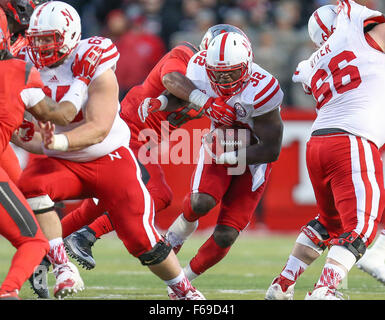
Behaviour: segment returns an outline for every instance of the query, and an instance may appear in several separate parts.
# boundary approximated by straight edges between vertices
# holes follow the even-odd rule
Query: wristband
[[[196,89],[192,91],[189,96],[189,102],[190,102],[200,107],[203,107],[206,103],[210,97],[205,94],[198,89]]]
[[[54,150],[63,151],[67,151],[69,146],[69,142],[67,136],[63,134],[55,134],[53,137],[52,149]]]
[[[60,101],[60,102],[67,101],[73,104],[78,112],[79,112],[87,96],[88,86],[82,81],[78,79],[75,79],[71,85],[70,88]]]

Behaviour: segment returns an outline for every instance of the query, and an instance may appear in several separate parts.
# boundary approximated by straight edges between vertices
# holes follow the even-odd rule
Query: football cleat
[[[193,287],[189,290],[183,295],[179,296],[169,287],[167,287],[168,295],[171,301],[172,300],[206,300],[206,299],[202,293]]]
[[[369,249],[364,255],[356,264],[357,267],[361,270],[367,273],[382,283],[385,284],[385,266],[384,259],[379,258],[381,255],[376,254],[376,252]]]
[[[265,300],[293,300],[294,294],[294,290],[295,282],[296,281],[290,280],[280,275],[273,280],[265,295]]]
[[[20,300],[20,297],[18,295],[18,290],[16,289],[12,291],[7,291],[0,289],[0,300]]]
[[[34,292],[38,297],[42,299],[46,299],[50,298],[48,287],[48,273],[49,267],[51,264],[45,256],[39,266],[37,266],[29,279],[29,281]]]
[[[95,268],[96,263],[93,257],[91,247],[93,246],[97,239],[91,229],[87,227],[84,227],[79,230],[66,237],[63,241],[67,252],[69,256],[73,258],[84,268],[88,270]]]
[[[56,266],[53,271],[55,275],[56,279],[56,284],[54,288],[54,296],[59,299],[62,299],[67,296],[78,292],[84,290],[84,285],[83,281],[80,276],[79,272],[76,266],[73,263],[69,262],[68,263]]]
[[[336,288],[327,286],[315,286],[314,290],[311,292],[307,293],[306,297],[305,295],[305,300],[345,300],[342,293],[336,290]]]
[[[199,221],[190,222],[185,219],[181,213],[170,227],[167,232],[165,238],[167,242],[171,245],[176,255],[181,248],[185,240],[197,229]]]

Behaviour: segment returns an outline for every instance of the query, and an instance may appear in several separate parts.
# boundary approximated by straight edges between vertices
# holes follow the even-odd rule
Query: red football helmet
[[[5,11],[7,15],[14,19],[17,23],[25,28],[27,28],[29,24],[30,18],[36,6],[48,1],[49,0],[0,0],[0,5]]]

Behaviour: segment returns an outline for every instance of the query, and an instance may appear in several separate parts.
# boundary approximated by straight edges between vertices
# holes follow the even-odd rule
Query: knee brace
[[[161,240],[149,251],[143,254],[138,257],[142,264],[146,266],[151,265],[155,265],[160,263],[165,260],[168,256],[172,248],[169,244]]]
[[[238,230],[235,229],[235,228],[223,225],[218,225],[215,229],[213,235],[214,240],[218,246],[222,248],[226,248],[232,246],[233,244],[236,240],[239,234]]]
[[[336,245],[343,246],[349,250],[355,257],[357,262],[362,256],[363,256],[366,250],[366,246],[363,240],[361,239],[360,235],[353,231],[351,232],[346,232],[342,234],[337,238],[335,238],[330,241],[330,245]]]
[[[315,250],[321,253],[326,249],[328,245],[328,241],[330,237],[325,227],[316,219],[309,222],[301,228],[301,235],[297,238],[297,242],[311,247]],[[305,237],[301,237],[302,233],[306,238],[304,242],[303,238]],[[310,243],[304,243],[310,240]]]
[[[48,195],[42,195],[44,196],[40,196],[27,199],[27,201],[31,208],[35,214],[40,214],[48,212],[54,210],[55,204]]]

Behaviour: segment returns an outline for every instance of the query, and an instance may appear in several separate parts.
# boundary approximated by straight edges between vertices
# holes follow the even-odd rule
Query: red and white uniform
[[[128,146],[130,132],[126,123],[122,120],[117,112],[111,129],[107,136],[102,142],[77,151],[66,152],[45,150],[46,159],[32,159],[23,172],[19,182],[20,188],[27,198],[32,208],[35,212],[50,210],[54,202],[63,200],[87,198],[98,198],[102,206],[108,210],[117,233],[130,253],[136,257],[151,250],[161,237],[153,226],[153,219],[154,209],[151,197],[142,181],[140,169],[132,151]],[[41,68],[41,74],[45,87],[45,92],[58,102],[62,98],[74,79],[71,66],[77,53],[81,59],[83,53],[91,46],[100,45],[104,50],[103,56],[94,76],[94,79],[109,69],[114,69],[119,56],[118,51],[109,39],[98,37],[93,37],[81,41],[72,54],[58,68]],[[73,122],[65,127],[57,126],[57,133],[70,130],[80,125],[85,121],[83,117],[87,100],[86,93],[83,105]]]
[[[263,193],[271,168],[271,164],[250,165],[242,175],[228,175],[228,167],[205,161],[206,151],[201,147],[200,157],[191,182],[193,193],[207,193],[214,197],[218,203],[222,201],[218,224],[223,224],[231,226],[240,231],[246,227]],[[252,130],[254,126],[253,119],[279,108],[282,102],[283,94],[278,82],[272,75],[253,62],[250,81],[244,90],[230,98],[226,103],[235,108],[237,116],[236,123]],[[206,51],[199,51],[189,62],[186,75],[199,89],[208,95],[214,97],[218,96],[212,88],[205,69],[205,63]]]
[[[336,19],[336,29],[326,42],[308,59],[300,63],[293,77],[293,82],[300,82],[310,89],[317,103],[317,117],[312,127],[312,131],[324,129],[341,129],[348,133],[314,136],[308,141],[307,156],[307,163],[310,177],[312,181],[320,213],[320,220],[328,229],[332,236],[336,236],[342,232],[356,231],[368,245],[375,235],[377,224],[384,208],[384,200],[382,164],[378,150],[385,142],[385,132],[383,125],[385,110],[383,103],[385,96],[385,54],[379,48],[369,34],[364,34],[364,22],[371,19],[384,22],[382,14],[357,4],[353,1],[341,1],[340,11]]]

